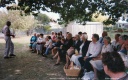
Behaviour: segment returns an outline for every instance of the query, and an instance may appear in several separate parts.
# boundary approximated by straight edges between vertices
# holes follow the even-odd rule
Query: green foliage
[[[0,19],[1,17],[0,22],[0,28],[2,28],[5,24],[7,20],[11,21],[12,24],[11,27],[16,30],[17,29],[23,30],[27,30],[33,28],[33,27],[37,21],[33,18],[35,17],[31,15],[27,16],[22,16],[20,15],[20,11],[17,10],[13,11],[15,10],[10,10],[9,9],[8,14],[2,13],[0,13]]]
[[[37,17],[38,21],[43,24],[45,24],[43,25],[49,24],[50,20],[48,16],[45,14],[43,14],[39,13]]]
[[[51,26],[47,25],[42,27],[44,28],[43,29],[46,31],[50,31],[51,29],[50,30]]]
[[[61,19],[59,19],[67,23],[71,21],[75,20],[80,23],[84,23],[85,25],[86,21],[91,21],[92,18],[94,13],[99,12],[97,13],[101,13],[101,15],[107,15],[108,17],[108,19],[103,21],[104,24],[107,25],[111,24],[115,24],[115,22],[119,20],[118,19],[121,15],[122,17],[122,13],[128,12],[127,10],[128,8],[128,2],[125,0],[19,0],[19,2],[18,6],[20,6],[21,10],[23,10],[27,15],[30,12],[36,11],[40,11],[41,10],[50,12],[51,11],[57,13],[59,13],[61,15]],[[99,15],[95,16],[95,17],[99,17],[97,16]]]

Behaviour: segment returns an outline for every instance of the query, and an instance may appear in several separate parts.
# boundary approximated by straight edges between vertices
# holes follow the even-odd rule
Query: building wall
[[[87,22],[86,25],[82,25],[74,22],[71,22],[71,24],[70,22],[66,28],[66,32],[69,32],[73,34],[74,37],[77,33],[78,34],[79,31],[84,32],[86,32],[88,36],[88,39],[91,40],[92,36],[92,34],[96,33],[99,34],[100,38],[101,37],[103,30],[103,24],[99,22]]]

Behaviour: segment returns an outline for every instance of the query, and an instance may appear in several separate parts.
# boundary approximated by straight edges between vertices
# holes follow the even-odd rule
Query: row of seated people
[[[115,36],[115,42],[114,40],[111,44],[111,38],[107,36],[107,32],[103,32],[102,34],[102,38],[101,36],[100,39],[98,34],[93,34],[92,37],[92,41],[89,41],[86,33],[82,33],[80,32],[74,37],[72,37],[72,34],[68,32],[66,36],[66,38],[60,36],[55,38],[54,39],[49,36],[48,35],[44,41],[43,38],[42,34],[40,34],[40,36],[37,40],[36,44],[35,45],[35,41],[32,45],[32,49],[37,51],[38,54],[39,50],[41,54],[42,52],[43,57],[47,57],[47,56],[51,50],[51,52],[53,57],[51,58],[53,59],[57,58],[55,65],[60,65],[60,61],[66,62],[65,66],[66,66],[67,69],[71,62],[72,62],[77,66],[81,66],[81,68],[86,69],[87,73],[88,72],[93,70],[95,73],[95,78],[97,78],[97,70],[103,70],[103,65],[101,60],[102,56],[101,55],[106,52],[111,52],[115,51],[119,53],[121,56],[123,55],[122,59],[127,53],[126,46],[126,41],[128,40],[128,36],[127,35],[123,35],[117,34]],[[41,42],[43,45],[38,44],[38,42],[40,37],[42,38]],[[79,52],[76,54],[74,53]],[[53,34],[52,37],[54,36]],[[36,45],[36,47],[34,46]]]

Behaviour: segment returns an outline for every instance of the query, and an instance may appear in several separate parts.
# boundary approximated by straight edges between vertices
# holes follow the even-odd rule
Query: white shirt
[[[47,40],[45,46],[47,46],[52,43],[52,42],[51,38],[48,42]]]
[[[37,42],[42,43],[40,42],[45,42],[45,39],[40,37],[39,37],[37,41]]]
[[[110,52],[114,51],[113,50],[112,46],[109,44],[106,46],[107,45],[103,45],[101,53]]]
[[[113,41],[111,45],[112,45],[113,48],[117,48],[117,47],[119,44],[119,42]]]
[[[98,41],[95,43],[91,42],[88,49],[86,56],[91,57],[95,57],[100,53],[102,48],[102,44]],[[91,54],[91,56],[88,55]]]
[[[12,34],[8,26],[6,25],[5,25],[2,30],[3,33],[6,37],[8,33],[11,34]]]
[[[80,47],[80,52],[78,53],[82,54],[82,49],[84,45],[84,43],[82,43]]]

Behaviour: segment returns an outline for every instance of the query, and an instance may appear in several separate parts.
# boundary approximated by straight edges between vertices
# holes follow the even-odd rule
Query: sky
[[[50,18],[56,20],[60,18],[60,15],[56,13],[51,12],[41,11],[41,13],[45,14]],[[8,15],[7,9],[2,7],[1,9],[0,7],[0,12],[6,12]],[[15,0],[16,4],[18,4],[18,2],[19,1]]]
[[[56,13],[51,12],[41,11],[41,13],[46,14],[48,17],[53,19],[56,20],[60,18],[60,15]]]

